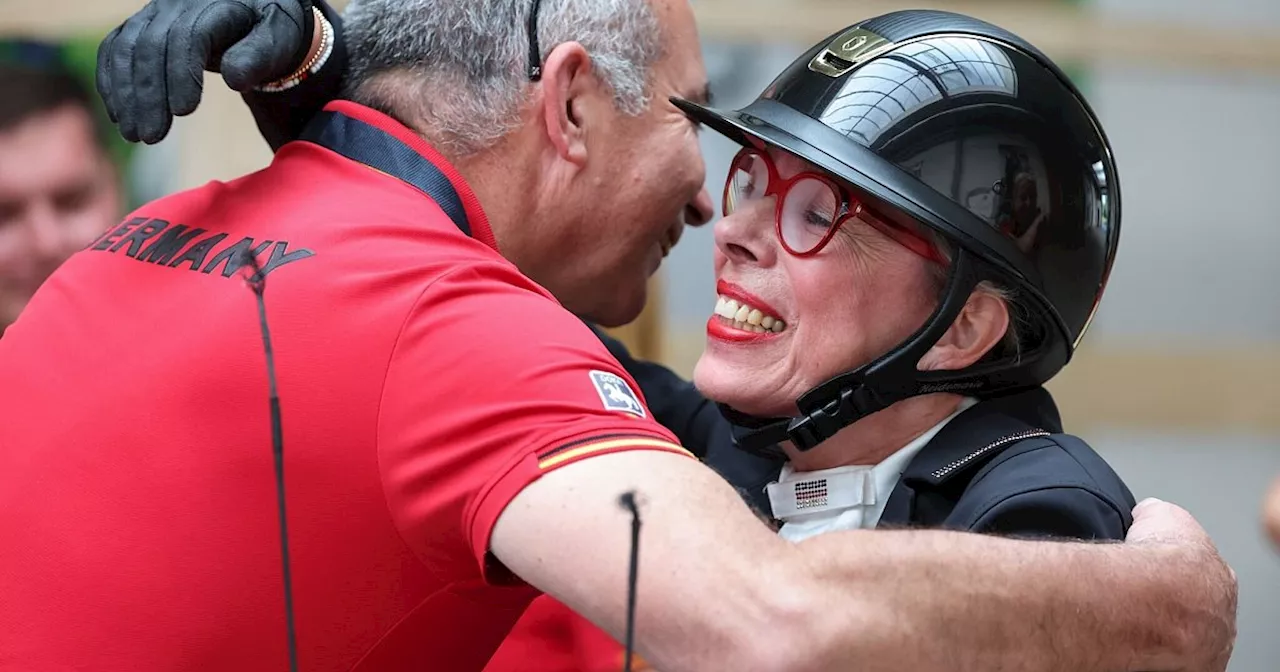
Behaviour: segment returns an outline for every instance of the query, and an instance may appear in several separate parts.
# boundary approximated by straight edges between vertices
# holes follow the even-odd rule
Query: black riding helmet
[[[776,444],[786,439],[807,451],[859,419],[915,395],[949,391],[986,398],[1041,385],[1066,365],[1093,317],[1113,264],[1119,236],[1120,192],[1111,147],[1093,111],[1064,73],[1039,50],[1006,30],[970,17],[942,11],[912,10],[891,13],[863,21],[830,36],[798,58],[752,103],[739,111],[720,111],[675,98],[673,102],[694,118],[746,147],[773,146],[797,155],[854,187],[856,196],[883,218],[927,225],[954,247],[944,295],[936,311],[919,331],[891,351],[859,369],[835,377],[797,399],[799,417],[758,419],[721,406],[727,417],[739,427],[740,447],[776,455]],[[1013,290],[1023,319],[1017,353],[958,371],[917,371],[918,360],[946,331],[977,284],[985,280]]]

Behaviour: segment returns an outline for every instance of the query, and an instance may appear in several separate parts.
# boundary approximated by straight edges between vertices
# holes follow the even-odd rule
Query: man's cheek
[[[67,248],[73,251],[79,250],[87,246],[103,233],[115,225],[116,221],[112,213],[99,209],[87,209],[76,214],[73,219],[65,229],[65,236],[64,243]]]
[[[16,235],[16,231],[19,227],[6,227],[0,226],[0,278],[13,274],[15,269],[21,261],[28,246],[22,242],[22,236]]]

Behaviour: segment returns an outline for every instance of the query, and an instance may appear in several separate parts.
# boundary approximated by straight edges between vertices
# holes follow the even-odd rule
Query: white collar
[[[876,465],[853,465],[809,472],[795,472],[790,464],[784,465],[778,481],[766,487],[775,519],[786,521],[779,533],[784,537],[797,541],[816,534],[844,529],[874,528],[883,512],[888,499],[905,469],[918,452],[947,424],[961,413],[977,403],[976,399],[965,397],[954,412]]]

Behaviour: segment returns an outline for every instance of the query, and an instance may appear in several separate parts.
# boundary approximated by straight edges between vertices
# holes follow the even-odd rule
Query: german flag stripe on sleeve
[[[587,455],[624,449],[640,448],[673,452],[693,457],[692,453],[675,443],[646,435],[604,435],[568,443],[546,451],[537,456],[539,469],[546,470],[568,461],[580,458]]]

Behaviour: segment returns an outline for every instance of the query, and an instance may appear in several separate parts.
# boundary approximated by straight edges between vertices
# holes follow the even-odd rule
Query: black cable
[[[634,646],[634,636],[636,601],[638,578],[639,537],[641,521],[634,490],[620,496],[619,501],[620,505],[632,513],[632,529],[630,563],[628,586],[627,611],[625,642],[625,654],[623,672],[631,672]]]
[[[242,255],[242,263],[254,272],[247,278],[247,283],[256,296],[260,326],[266,359],[269,387],[269,404],[275,472],[277,489],[278,511],[281,541],[288,652],[291,672],[297,672],[298,668],[292,594],[284,486],[283,437],[281,413],[275,371],[274,358],[264,301],[265,275],[255,256],[247,250]]]
[[[527,76],[532,81],[540,81],[542,72],[541,63],[542,59],[538,42],[538,33],[537,22],[540,0],[533,0],[531,6],[526,26],[528,47],[529,51]]]

